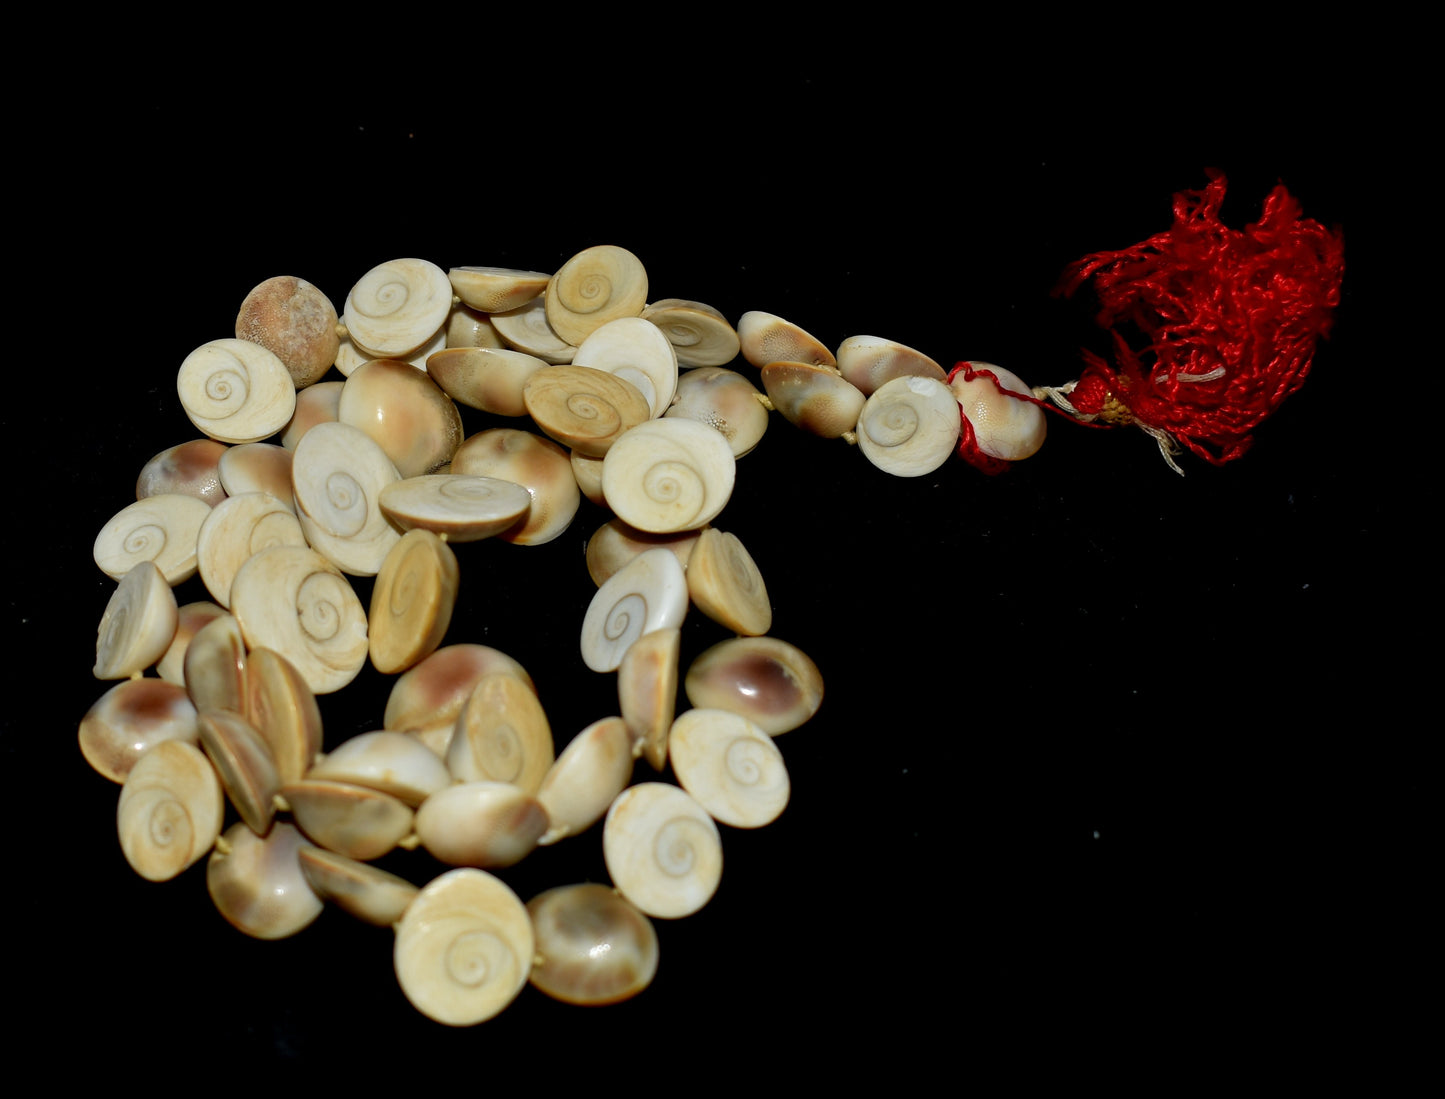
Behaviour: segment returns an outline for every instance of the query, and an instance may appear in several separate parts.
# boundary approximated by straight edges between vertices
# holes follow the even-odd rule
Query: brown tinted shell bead
[[[141,470],[136,486],[137,501],[155,495],[170,493],[193,496],[212,506],[227,496],[220,480],[219,465],[221,456],[228,448],[225,444],[212,439],[196,439],[166,449],[152,457]]]
[[[516,660],[499,650],[488,646],[466,643],[442,647],[399,677],[393,686],[386,705],[383,722],[386,729],[400,731],[419,730],[437,723],[454,724],[477,684],[485,676],[494,672],[506,672],[523,681],[529,690],[534,690],[531,677]]]
[[[580,507],[581,497],[567,451],[550,439],[519,429],[495,428],[469,436],[455,452],[450,470],[451,474],[493,477],[521,485],[532,495],[532,502],[526,518],[496,536],[515,544],[536,545],[552,541],[563,533]]]
[[[139,759],[126,778],[118,803],[117,826],[123,853],[134,870],[149,881],[164,881],[175,877],[204,856],[216,841],[224,818],[224,796],[217,774],[200,748],[181,740],[168,740],[154,746]],[[242,824],[236,826],[250,835]]]
[[[303,930],[322,912],[322,903],[308,883],[300,867],[299,851],[310,844],[294,826],[279,821],[263,839],[239,822],[225,832],[207,864],[207,886],[215,906],[232,925],[251,937],[268,940],[283,938]]]
[[[694,707],[723,709],[743,715],[773,736],[798,728],[818,711],[823,695],[823,680],[815,663],[797,647],[772,637],[750,637],[727,640],[707,649],[693,661],[685,678],[685,693]]]
[[[193,743],[197,741],[196,710],[183,688],[160,679],[138,678],[125,680],[108,689],[86,713],[79,726],[79,743],[83,755],[95,770],[114,782],[123,783],[137,761],[147,750],[164,741],[175,739]]]
[[[335,361],[339,346],[338,315],[329,298],[312,284],[294,276],[276,276],[256,286],[243,301],[235,325],[235,337],[266,347],[285,365],[297,390],[317,381]]]
[[[424,372],[399,360],[379,359],[365,363],[352,372],[344,384],[338,406],[338,420],[360,429],[381,447],[403,478],[430,473],[448,463],[464,437],[463,425],[454,401]]]
[[[553,888],[533,898],[527,905],[536,937],[537,959],[530,974],[531,983],[545,994],[567,1003],[588,1006],[611,1005],[636,995],[650,984],[656,972],[659,954],[657,935],[648,917],[610,888],[595,882]]]
[[[801,362],[775,361],[762,368],[761,378],[770,401],[782,416],[801,429],[824,438],[838,438],[855,427],[866,401],[862,393],[833,369]]]

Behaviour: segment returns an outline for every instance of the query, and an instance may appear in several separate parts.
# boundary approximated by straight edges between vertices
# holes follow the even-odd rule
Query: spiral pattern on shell
[[[524,905],[504,883],[481,870],[463,869],[442,874],[416,896],[397,926],[394,959],[398,980],[411,1003],[429,1017],[449,1025],[472,1025],[492,1017],[509,1004],[525,984],[532,965],[536,939]]]
[[[369,504],[365,490],[355,477],[344,471],[334,471],[327,476],[324,483],[324,492],[320,500],[325,506],[325,511],[315,508],[308,513],[314,521],[324,524],[328,532],[338,537],[350,537],[358,533],[365,525],[369,510]]]
[[[606,614],[602,635],[609,641],[617,641],[638,628],[647,618],[647,600],[643,595],[634,592],[625,595],[615,601]]]
[[[283,362],[263,346],[236,339],[220,339],[199,347],[183,361],[177,376],[177,391],[184,409],[193,424],[212,438],[231,443],[256,442],[278,432],[292,416],[295,405],[295,384]]]
[[[759,740],[749,737],[739,737],[729,742],[724,753],[724,762],[728,776],[741,786],[757,786],[763,781],[772,760]]]
[[[553,290],[563,305],[571,312],[586,315],[607,307],[613,296],[613,282],[608,273],[600,270],[579,270],[568,278],[558,281]]]
[[[293,513],[287,512],[272,512],[262,517],[251,526],[247,540],[247,547],[252,555],[273,546],[296,544],[299,528]]]
[[[151,522],[144,522],[125,531],[120,544],[125,553],[131,555],[137,560],[152,560],[164,550],[167,542],[167,534],[164,526]]]
[[[306,576],[297,586],[294,601],[298,627],[305,638],[316,644],[323,645],[334,640],[340,631],[346,604],[345,593],[351,590],[349,584],[339,576],[325,571],[317,571]]]
[[[918,413],[910,404],[891,402],[878,407],[870,408],[866,405],[863,417],[868,435],[880,446],[895,447],[907,443],[919,430],[920,418]]]
[[[658,504],[665,506],[683,528],[690,528],[703,509],[707,496],[707,487],[704,479],[694,467],[679,459],[659,460],[646,468],[640,484],[648,498]]]
[[[201,391],[205,399],[199,410],[210,419],[222,419],[232,415],[244,408],[250,392],[250,377],[245,365],[234,355],[226,354],[221,365],[215,366],[205,375]]]
[[[653,847],[653,854],[657,867],[665,874],[674,878],[686,878],[694,872],[699,861],[699,845],[707,841],[710,835],[698,820],[683,815],[669,819],[657,827]]]
[[[435,575],[435,560],[431,547],[421,542],[411,542],[403,551],[403,555],[396,569],[388,592],[387,607],[388,613],[395,619],[405,618],[416,599],[429,588],[428,577]]]
[[[175,877],[202,857],[219,836],[224,808],[219,779],[201,750],[188,743],[173,740],[157,744],[138,760],[124,782],[117,810],[117,826],[122,849],[129,864],[147,880],[162,881]]]
[[[405,307],[413,296],[412,287],[399,270],[389,266],[375,268],[353,287],[348,305],[358,314],[371,319],[389,317]]]

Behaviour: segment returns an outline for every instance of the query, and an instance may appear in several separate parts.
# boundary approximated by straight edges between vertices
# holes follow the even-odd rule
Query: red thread
[[[1175,194],[1172,228],[1126,249],[1089,254],[1069,268],[1059,290],[1070,295],[1091,278],[1102,306],[1097,323],[1113,330],[1115,366],[1086,351],[1084,371],[1068,399],[1081,414],[1103,413],[1112,396],[1142,425],[1168,432],[1200,457],[1218,466],[1243,455],[1253,441],[1252,432],[1308,376],[1318,338],[1328,335],[1343,273],[1343,236],[1301,216],[1299,204],[1280,184],[1266,198],[1259,221],[1238,232],[1225,226],[1217,216],[1227,188],[1224,175],[1212,171],[1206,189]],[[1150,342],[1136,352],[1113,326],[1120,321],[1133,322]]]

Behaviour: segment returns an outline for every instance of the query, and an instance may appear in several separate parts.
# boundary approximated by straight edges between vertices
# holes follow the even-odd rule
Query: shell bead
[[[648,286],[646,271],[639,259],[625,248],[601,244],[572,256],[552,277],[544,298],[547,323],[565,343],[578,347],[595,331],[607,322],[625,317],[638,317],[645,306]]]
[[[968,365],[975,371],[990,371],[997,377],[998,385],[986,377],[965,378],[960,371],[948,385],[973,429],[975,441],[980,450],[992,457],[1008,461],[1022,460],[1033,455],[1042,445],[1046,435],[1047,423],[1042,409],[1030,401],[1017,400],[999,392],[999,388],[1026,396],[1032,396],[1031,390],[1015,373],[989,363],[973,362]]]
[[[322,747],[322,728],[320,711],[314,694],[297,669],[282,654],[266,648],[254,648],[246,656],[244,713],[247,719],[267,742],[282,783],[299,781],[314,762]]]
[[[294,491],[300,524],[309,544],[343,571],[360,576],[374,576],[400,535],[379,508],[378,498],[383,488],[401,479],[393,462],[376,442],[354,426],[338,422],[317,424],[298,442],[293,463]]]
[[[632,741],[625,722],[619,717],[608,717],[593,723],[573,738],[547,773],[536,796],[549,817],[549,827],[538,843],[547,846],[567,836],[583,832],[602,817],[615,797],[627,786],[633,771]]]
[[[352,372],[343,385],[337,408],[337,421],[356,427],[381,448],[403,479],[433,472],[448,463],[465,436],[460,414],[451,398],[426,373],[407,363],[391,359],[378,359],[365,363]]]
[[[506,541],[524,545],[538,545],[554,540],[563,533],[580,507],[581,497],[567,452],[551,439],[518,429],[496,428],[471,435],[458,449],[451,463],[451,474],[491,477],[521,485],[532,496],[527,516],[496,536]]]
[[[320,898],[331,901],[353,916],[376,926],[391,927],[398,923],[419,891],[417,887],[404,879],[343,855],[317,847],[303,847],[298,854],[299,863],[308,883]]]
[[[527,414],[523,393],[527,380],[549,363],[535,355],[504,348],[476,347],[449,347],[430,356],[427,362],[427,372],[452,399],[464,405],[497,415],[519,417]]]
[[[239,822],[224,832],[225,848],[217,847],[207,864],[207,888],[217,908],[232,925],[253,938],[272,940],[287,937],[307,928],[322,911],[322,902],[311,888],[300,867],[299,852],[311,844],[290,824],[278,821],[263,839]]]
[[[483,313],[502,312],[523,305],[544,292],[551,278],[547,273],[489,266],[463,266],[450,268],[448,277],[454,291],[464,304]]]
[[[524,386],[524,399],[527,411],[546,434],[560,443],[590,457],[602,457],[622,433],[650,419],[652,414],[644,394],[628,379],[599,369],[574,364],[553,367],[533,373]]]
[[[685,418],[706,424],[724,435],[736,459],[750,453],[762,439],[768,425],[768,412],[760,399],[763,395],[748,379],[734,371],[709,366],[690,370],[679,378],[674,401],[663,415],[672,418]]]
[[[657,301],[647,306],[641,316],[660,329],[673,347],[680,368],[722,367],[737,357],[740,351],[740,341],[736,331],[719,310],[700,302],[670,298]]]
[[[531,970],[530,982],[547,995],[567,1003],[592,1006],[616,1003],[638,994],[650,984],[656,972],[659,955],[657,935],[648,917],[610,888],[594,882],[554,888],[534,897],[527,905],[536,937],[537,962]]]
[[[887,339],[870,336],[853,336],[845,340],[839,347],[837,354],[837,367],[842,376],[856,387],[866,396],[870,395],[885,383],[899,377],[914,376],[931,378],[940,382],[946,382],[946,372],[935,360],[914,349]]]
[[[443,327],[451,307],[452,286],[442,268],[426,260],[408,258],[389,261],[373,268],[354,285],[346,300],[343,317],[351,341],[373,353],[366,358],[410,357],[410,353],[430,341]]]
[[[161,658],[173,640],[178,620],[178,609],[173,591],[154,564],[143,560],[124,576],[109,600],[98,629],[94,675],[99,679],[118,679],[138,674]]]
[[[607,672],[616,670],[628,648],[639,638],[656,630],[680,627],[688,606],[687,580],[671,549],[657,548],[643,553],[617,572],[596,591],[584,618],[581,636],[581,651],[585,664],[594,671]]]
[[[208,438],[194,440],[168,448],[155,455],[143,467],[137,479],[136,500],[167,493],[195,496],[212,506],[225,498],[226,493],[220,481],[219,462],[228,449],[226,444]]]
[[[706,650],[693,661],[684,680],[685,693],[695,708],[720,708],[744,715],[773,736],[795,729],[816,714],[823,697],[823,681],[815,662],[790,643],[771,637],[750,637],[723,641]]]
[[[135,678],[124,680],[110,688],[89,709],[79,724],[79,746],[86,760],[99,773],[117,783],[123,783],[137,762],[149,749],[167,740],[180,740],[193,744],[197,743],[196,710],[182,687],[157,678]]]
[[[914,477],[931,473],[949,458],[956,447],[961,430],[958,403],[946,384],[930,378],[900,377],[886,383],[870,396],[858,421],[857,435],[859,448],[875,466],[895,476]]]
[[[444,763],[419,740],[404,733],[389,731],[375,731],[351,737],[315,764],[308,774],[308,779],[331,779],[353,783],[389,794],[415,808],[432,795],[448,788],[453,781]]]
[[[206,711],[199,714],[198,725],[202,747],[215,766],[230,800],[252,832],[263,836],[270,830],[275,812],[275,797],[282,785],[267,744],[258,732],[240,715],[225,711]]]
[[[535,935],[525,906],[507,885],[484,871],[468,868],[445,873],[423,888],[407,908],[397,928],[393,963],[402,989],[410,1002],[425,1015],[446,1025],[469,1026],[490,1019],[511,1003],[528,981],[535,952]]]
[[[675,351],[665,335],[653,324],[643,318],[628,316],[611,321],[592,332],[579,347],[573,361],[574,366],[598,369],[627,381],[642,395],[649,409],[647,418],[660,417],[672,402],[678,379],[678,363]]]
[[[223,789],[213,767],[199,748],[182,740],[169,740],[154,746],[136,761],[124,783],[118,805],[117,822],[122,850],[131,867],[147,880],[162,881],[174,878],[206,854],[220,833],[224,811]]]
[[[653,782],[631,786],[615,799],[607,815],[603,837],[604,856],[610,877],[621,894],[642,911],[657,918],[681,918],[702,909],[715,893],[722,873],[722,847],[717,827],[710,815],[685,791],[669,784]]]
[[[836,366],[836,358],[826,345],[797,325],[771,313],[750,310],[741,317],[737,326],[742,354],[749,363],[760,369],[770,363],[778,361],[800,362],[832,368]]]
[[[251,557],[237,574],[232,586],[232,608],[249,648],[272,648],[291,663],[316,695],[337,691],[352,681],[367,660],[368,646],[366,613],[351,585],[334,565],[312,549],[278,545]]]
[[[197,542],[198,571],[212,597],[223,607],[229,607],[231,585],[237,571],[253,554],[274,545],[307,546],[307,542],[295,513],[280,499],[263,491],[230,496],[215,506],[200,529]]]
[[[373,589],[368,622],[369,651],[373,665],[384,674],[393,674],[408,668],[437,649],[450,624],[461,575],[455,553],[435,533],[417,528],[402,536],[385,558]]]
[[[359,785],[330,780],[311,779],[287,784],[279,789],[297,824],[310,840],[329,851],[360,861],[375,859],[387,854],[413,830],[414,811],[397,798]]]
[[[448,542],[465,543],[495,536],[524,520],[530,510],[532,497],[522,486],[498,478],[455,474],[432,474],[394,482],[382,490],[379,501],[382,510],[393,523],[404,530],[421,528],[446,537]]]
[[[528,793],[510,784],[481,781],[452,785],[429,796],[418,809],[415,820],[416,834],[429,853],[442,862],[457,866],[504,867],[513,865],[532,851],[548,826],[547,814],[538,801]]]
[[[94,542],[93,557],[98,567],[114,580],[119,580],[140,561],[153,561],[169,584],[177,585],[195,575],[198,566],[197,547],[200,528],[211,511],[211,505],[193,496],[170,493],[149,496],[125,507],[105,524]]]
[[[713,528],[703,531],[689,560],[686,577],[691,602],[715,621],[741,635],[752,636],[767,634],[772,625],[772,609],[765,583],[756,563],[736,536]]]
[[[263,346],[238,339],[221,339],[201,346],[184,359],[176,380],[182,406],[196,428],[208,436],[226,443],[259,442],[280,431],[294,415],[296,388],[284,363]]]
[[[859,390],[830,367],[795,361],[774,361],[763,367],[760,376],[772,404],[785,419],[801,429],[824,438],[837,438],[854,429],[865,406],[865,397]]]
[[[782,756],[772,739],[760,728],[743,716],[722,710],[694,709],[677,716],[668,739],[669,758],[680,783],[718,822],[741,828],[755,828],[773,822],[785,809],[790,793],[789,776]]]
[[[446,758],[449,772],[458,782],[506,782],[529,794],[536,794],[554,761],[553,735],[544,710],[529,683],[505,670],[480,676],[460,713]]]
[[[276,276],[256,286],[243,301],[235,323],[235,337],[263,346],[276,355],[285,366],[298,390],[319,380],[336,360],[339,344],[337,331],[338,315],[330,299],[310,282],[291,276]]]
[[[672,533],[701,528],[717,516],[730,498],[736,475],[736,461],[725,438],[707,425],[690,420],[665,418],[641,424],[619,438],[608,452],[603,465],[603,489],[608,504],[620,519],[638,529],[653,533]]]

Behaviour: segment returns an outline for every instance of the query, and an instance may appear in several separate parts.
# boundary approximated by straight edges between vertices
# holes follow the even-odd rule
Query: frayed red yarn
[[[1086,351],[1084,371],[1068,399],[1080,414],[1108,416],[1111,397],[1140,425],[1167,432],[1194,453],[1217,466],[1241,456],[1253,442],[1252,433],[1308,376],[1318,338],[1328,335],[1343,273],[1342,235],[1302,216],[1298,202],[1279,184],[1265,200],[1260,220],[1239,231],[1228,229],[1217,216],[1226,191],[1226,177],[1213,172],[1206,189],[1175,194],[1172,229],[1123,250],[1093,253],[1070,267],[1059,290],[1069,295],[1091,279],[1102,306],[1097,320],[1105,328],[1129,320],[1147,335],[1149,343],[1136,351],[1114,330],[1115,365]]]

